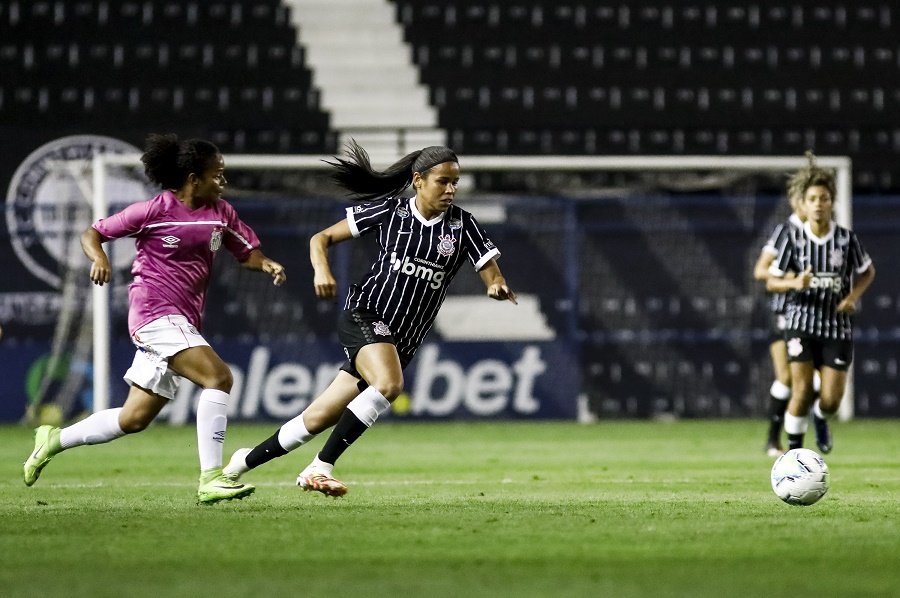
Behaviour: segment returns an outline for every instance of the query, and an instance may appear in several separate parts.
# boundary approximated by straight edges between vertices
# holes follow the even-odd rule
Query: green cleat
[[[253,485],[241,483],[222,474],[220,470],[216,469],[212,469],[202,473],[198,493],[198,501],[205,504],[212,504],[224,500],[241,499],[251,494],[256,490]]]
[[[34,450],[29,457],[24,463],[24,483],[28,486],[32,486],[37,480],[42,470],[61,449],[59,441],[60,428],[49,425],[42,425],[36,429]]]

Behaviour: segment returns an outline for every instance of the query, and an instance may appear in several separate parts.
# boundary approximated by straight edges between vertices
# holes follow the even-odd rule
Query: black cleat
[[[822,454],[829,454],[833,447],[833,441],[829,425],[827,421],[814,415],[813,419],[815,430],[817,446]]]

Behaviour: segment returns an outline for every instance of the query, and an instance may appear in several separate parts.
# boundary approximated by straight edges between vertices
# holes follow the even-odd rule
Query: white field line
[[[525,484],[550,481],[544,478],[538,480],[530,479],[514,480],[509,478],[505,478],[498,481],[482,480],[385,480],[350,481],[344,482],[349,486],[441,486],[445,485],[454,486],[482,486],[496,483],[503,484]],[[97,483],[56,483],[38,484],[42,488],[70,489],[89,488],[106,488],[173,487],[195,487],[197,483],[185,482],[152,482],[112,483],[95,482]],[[697,481],[689,478],[673,479],[609,479],[595,482],[599,484],[678,484],[693,483]],[[288,481],[271,483],[247,480],[257,487],[285,487],[296,486],[295,482]]]

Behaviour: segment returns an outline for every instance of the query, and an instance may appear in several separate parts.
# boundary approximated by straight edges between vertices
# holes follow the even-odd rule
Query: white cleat
[[[343,497],[347,492],[347,486],[342,482],[332,477],[331,474],[318,469],[309,467],[300,473],[297,479],[297,485],[305,491],[315,491],[333,497]]]
[[[250,470],[246,463],[246,457],[253,450],[249,448],[242,448],[235,451],[228,464],[223,468],[222,473],[224,476],[234,481],[239,480],[241,476]]]

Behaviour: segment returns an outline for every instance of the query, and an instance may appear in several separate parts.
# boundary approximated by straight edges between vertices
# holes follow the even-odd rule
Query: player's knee
[[[378,380],[370,385],[376,388],[388,401],[392,401],[395,399],[403,392],[404,384],[402,376],[398,378],[390,378],[382,380]]]
[[[814,393],[812,383],[804,380],[794,380],[791,386],[792,395],[791,396],[792,400],[800,400],[805,402],[811,399]]]
[[[230,369],[226,367],[217,368],[207,376],[207,380],[204,384],[205,388],[210,388],[220,390],[227,393],[230,393],[233,383],[233,376]]]

